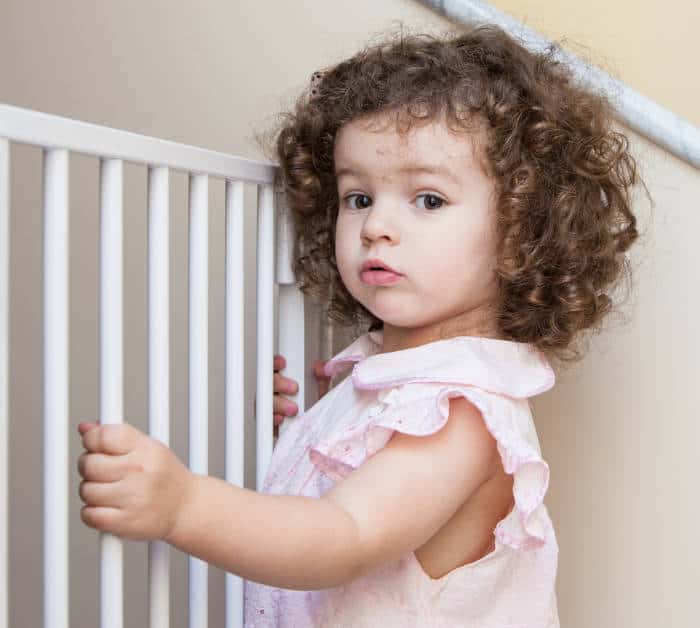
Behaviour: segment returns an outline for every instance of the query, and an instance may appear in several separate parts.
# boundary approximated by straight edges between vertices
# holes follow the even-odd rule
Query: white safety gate
[[[130,162],[148,166],[148,422],[150,436],[170,445],[169,371],[169,173],[176,170],[189,175],[189,468],[197,474],[208,473],[208,193],[210,177],[225,180],[226,259],[225,442],[225,480],[242,487],[244,482],[244,292],[243,183],[257,184],[257,288],[256,487],[261,486],[273,449],[273,362],[275,326],[279,320],[279,351],[287,360],[285,374],[299,382],[298,407],[305,410],[303,296],[295,287],[290,265],[291,226],[274,185],[275,163],[256,161],[21,108],[0,104],[0,628],[8,628],[8,593],[9,283],[10,142],[28,144],[43,148],[44,449],[44,628],[69,628],[68,533],[69,471],[76,463],[69,459],[69,435],[76,436],[68,420],[68,255],[69,153],[80,153],[100,158],[100,351],[99,416],[103,422],[123,421],[123,240],[123,163]],[[120,538],[100,533],[100,628],[123,628],[123,550]],[[148,543],[149,628],[169,627],[169,545],[158,541]],[[206,562],[189,556],[189,627],[206,628],[208,589]],[[243,579],[226,573],[226,628],[242,627]],[[274,283],[280,285],[278,311],[273,310]]]

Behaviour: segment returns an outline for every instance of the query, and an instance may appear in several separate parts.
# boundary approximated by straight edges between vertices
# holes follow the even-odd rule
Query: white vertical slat
[[[284,196],[279,192],[275,197],[277,212],[276,281],[279,286],[279,311],[278,315],[279,337],[279,353],[285,357],[286,364],[284,375],[298,382],[298,392],[293,395],[289,394],[285,395],[295,401],[299,410],[297,416],[301,416],[308,407],[306,396],[306,373],[304,303],[304,294],[297,288],[291,264],[292,260],[294,239],[294,227],[289,210],[284,203]],[[279,426],[280,438],[292,423],[288,419]]]
[[[245,415],[244,392],[244,313],[244,298],[245,294],[244,271],[244,181],[226,181],[226,321],[225,325],[226,345],[225,388],[226,439],[225,454],[225,480],[240,487],[244,487],[244,423]],[[226,613],[225,628],[243,628],[243,578],[227,572],[225,576]]]
[[[256,408],[257,430],[256,444],[257,490],[262,489],[272,452],[273,440],[273,369],[274,347],[274,285],[275,219],[273,186],[264,184],[257,186],[258,196],[257,241],[257,369]]]
[[[68,379],[69,367],[68,344],[68,247],[69,155],[66,149],[44,149],[43,154],[44,261],[43,265],[44,277],[44,471],[44,627],[49,628],[68,628],[68,405]]]
[[[122,271],[123,231],[123,162],[118,159],[100,159],[100,339],[100,424],[123,423],[123,275]],[[100,533],[100,624],[101,628],[123,628],[123,542],[119,537],[106,533]]]
[[[148,167],[148,209],[149,213],[148,230],[148,332],[149,352],[148,356],[149,378],[149,434],[169,447],[170,433],[169,334],[169,170],[165,167]],[[163,541],[149,541],[149,628],[169,628],[169,578],[170,552],[168,544]]]
[[[123,400],[123,376],[122,253],[123,231],[122,223],[123,203],[122,181],[123,177],[123,165],[121,159],[100,159],[100,423],[104,425],[111,423],[122,423],[124,419]],[[100,627],[105,628],[120,628],[124,625],[123,544],[119,537],[101,531],[100,536]]]
[[[0,628],[7,628],[9,619],[8,596],[8,571],[9,485],[8,448],[9,432],[9,268],[9,173],[9,141],[0,137]]]
[[[205,476],[208,472],[208,186],[208,175],[191,174],[189,178],[189,276],[189,420],[190,434],[189,443],[189,467],[193,473]],[[208,563],[194,556],[189,556],[189,628],[206,628],[208,623],[208,584],[207,580]]]

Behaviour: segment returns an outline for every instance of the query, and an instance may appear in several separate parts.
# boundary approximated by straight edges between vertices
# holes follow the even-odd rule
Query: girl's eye
[[[426,197],[426,202],[429,197],[432,200],[426,204],[425,209],[439,209],[445,202],[445,200],[438,196],[433,194],[422,194],[415,197],[418,198]],[[369,197],[365,195],[355,193],[357,194],[351,194],[345,197],[346,202],[349,204],[351,203],[350,199],[357,197],[360,197],[364,199],[368,199]],[[350,207],[353,209],[364,209],[369,205],[363,203],[361,207]]]
[[[356,194],[351,194],[345,197],[346,202],[350,205],[350,199],[357,197],[361,197],[365,199],[366,199],[370,198],[365,195],[361,194],[354,193]],[[366,205],[362,207],[352,207],[351,205],[351,209],[362,209],[366,208]]]
[[[436,195],[432,194],[420,194],[417,198],[425,197],[427,202],[427,198],[433,199],[432,202],[428,203],[425,208],[428,209],[439,209],[445,201],[440,197]],[[435,202],[440,203],[436,207]]]

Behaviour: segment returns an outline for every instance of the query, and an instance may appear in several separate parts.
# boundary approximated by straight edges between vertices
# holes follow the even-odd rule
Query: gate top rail
[[[62,149],[104,158],[114,158],[147,165],[165,166],[177,171],[210,175],[226,179],[241,180],[272,185],[277,165],[273,162],[253,160],[135,133],[0,103],[0,136],[12,141],[49,148]]]

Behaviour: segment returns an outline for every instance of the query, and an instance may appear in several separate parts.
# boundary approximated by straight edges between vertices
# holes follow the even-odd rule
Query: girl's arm
[[[196,475],[172,532],[164,539],[181,550],[247,579],[282,588],[308,590],[333,587],[351,581],[384,562],[395,560],[425,543],[444,525],[473,492],[495,472],[498,454],[495,441],[488,431],[479,411],[463,397],[451,398],[449,418],[444,428],[429,436],[411,436],[396,431],[384,447],[320,498],[265,494],[238,487],[216,478]]]
[[[164,540],[183,551],[244,578],[272,586],[289,589],[312,590],[336,586],[353,579],[357,571],[357,528],[354,520],[343,508],[331,501],[312,497],[266,494],[239,487],[212,476],[195,475],[192,479],[189,495],[171,532]]]

